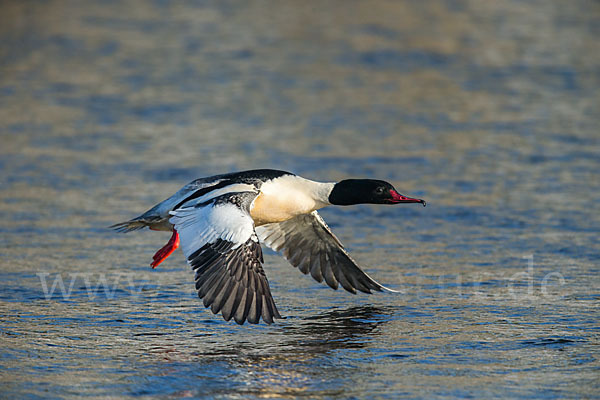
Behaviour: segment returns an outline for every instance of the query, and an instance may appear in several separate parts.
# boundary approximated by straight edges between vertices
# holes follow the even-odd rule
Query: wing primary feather
[[[257,278],[253,271],[251,267],[247,269],[247,284],[248,289],[253,292],[256,291],[257,286],[256,284],[256,280]]]
[[[304,256],[302,260],[300,261],[298,265],[298,269],[304,274],[308,274],[310,271],[311,264],[311,260],[310,255],[306,255],[308,256]]]
[[[246,260],[243,260],[238,257],[234,257],[230,262],[228,266],[228,271],[231,278],[237,281],[236,276],[241,276],[241,272],[244,268],[244,261]]]
[[[254,294],[255,293],[253,289],[251,287],[247,287],[246,293],[245,304],[243,311],[244,318],[250,322],[248,318],[249,318],[249,314],[251,310],[252,303]]]
[[[204,285],[206,283],[210,280],[211,282],[218,277],[220,272],[219,267],[216,263],[214,267],[202,274],[196,274],[195,279],[196,284],[195,285],[198,292]],[[206,289],[201,296],[202,298],[206,293]],[[209,283],[206,287],[210,287]]]
[[[324,251],[320,251],[319,253],[315,255],[315,259],[310,272],[312,277],[318,282],[322,282],[323,280],[322,270],[325,268],[326,260],[326,254]]]
[[[248,308],[249,308],[247,304],[248,300],[248,288],[244,286],[241,286],[241,292],[240,301],[234,313],[234,318],[235,322],[241,325],[245,322],[248,312]]]
[[[258,323],[262,314],[262,309],[263,301],[262,299],[265,295],[263,283],[265,279],[263,274],[261,274],[262,270],[261,271],[260,265],[252,265],[251,269],[255,272],[254,279],[255,285],[254,298],[253,305],[255,309],[251,314],[256,316],[256,323]]]
[[[269,303],[266,295],[264,295],[260,298],[262,298],[262,318],[267,324],[271,324],[274,322],[273,317],[273,309],[272,311],[271,306]]]
[[[269,324],[273,324],[273,319],[274,311],[272,305],[272,303],[268,300],[272,297],[270,291],[269,285],[267,279],[263,276],[260,280],[262,296],[262,316],[264,321]]]
[[[370,294],[371,292],[368,286],[364,285],[362,281],[356,276],[352,274],[349,277],[352,282],[353,286],[360,291],[364,293]]]
[[[322,265],[322,271],[325,281],[332,289],[337,290],[338,286],[338,283],[333,274],[331,263],[334,260],[331,260],[328,256],[328,262],[324,265]]]
[[[214,272],[215,267],[217,267],[221,264],[222,260],[218,257],[214,257],[216,258],[211,258],[208,263],[201,266],[195,269],[195,273],[197,277],[204,276],[202,277],[207,277]]]
[[[250,297],[249,306],[249,311],[247,315],[247,321],[250,323],[254,324],[258,323],[258,321],[260,316],[261,315],[256,312],[258,311],[257,302],[258,293],[255,291],[249,291],[248,296]]]
[[[343,288],[349,292],[355,294],[357,293],[355,288],[348,280],[345,275],[343,270],[340,267],[338,263],[332,264],[334,275]]]
[[[212,265],[214,261],[218,260],[221,254],[207,250],[204,257],[198,257],[193,259],[190,263],[193,269],[197,270],[200,273],[202,273],[206,270]]]
[[[223,305],[221,310],[223,317],[226,321],[230,320],[235,312],[239,303],[240,297],[238,294],[240,286],[240,283],[236,281],[231,288],[231,292],[229,296]]]
[[[305,274],[308,272],[307,267],[303,262],[306,256],[302,250],[299,249],[287,260],[293,265],[300,269],[299,270]]]
[[[234,285],[235,285],[235,281],[232,280],[230,275],[224,274],[227,275],[223,278],[227,281],[222,286],[221,290],[216,296],[211,307],[211,311],[215,314],[222,310],[223,306],[226,301],[232,294],[232,290]],[[225,317],[225,315],[222,316]]]
[[[205,306],[207,307],[206,302],[211,296],[214,291],[218,288],[221,282],[224,278],[223,270],[221,265],[219,265],[218,268],[212,276],[207,280],[205,280],[198,292],[199,297],[203,298],[205,302]],[[211,305],[212,301],[207,304]]]
[[[225,284],[227,278],[226,273],[221,273],[219,277],[212,286],[208,290],[206,294],[203,299],[204,307],[208,307],[212,305],[217,295]]]

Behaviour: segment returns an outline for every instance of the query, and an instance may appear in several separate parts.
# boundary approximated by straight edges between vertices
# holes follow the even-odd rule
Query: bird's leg
[[[173,228],[173,233],[168,243],[159,250],[156,253],[153,257],[153,262],[149,265],[151,265],[153,269],[155,268],[169,256],[179,247],[180,243],[179,235],[177,231]]]

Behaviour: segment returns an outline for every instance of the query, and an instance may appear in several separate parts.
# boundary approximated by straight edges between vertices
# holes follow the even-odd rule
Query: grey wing
[[[331,231],[325,222],[317,212],[307,213],[283,222],[263,225],[255,228],[257,234],[260,240],[275,251],[281,251],[284,257],[295,267],[305,274],[309,274],[319,282],[325,281],[332,289],[337,289],[339,283],[349,292],[354,293],[358,290],[369,294],[373,290],[380,291],[384,290],[394,291],[378,283],[361,269],[345,250],[341,242]]]

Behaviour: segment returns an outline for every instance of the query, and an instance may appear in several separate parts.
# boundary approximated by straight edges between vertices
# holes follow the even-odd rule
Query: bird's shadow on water
[[[371,339],[381,333],[380,327],[390,320],[389,316],[393,313],[392,309],[370,306],[359,306],[340,309],[328,310],[317,315],[300,318],[291,318],[281,321],[278,325],[256,330],[256,333],[242,339],[245,343],[239,343],[235,346],[224,346],[209,354],[203,354],[206,360],[218,361],[228,370],[235,371],[239,381],[232,384],[246,394],[260,396],[289,396],[306,395],[307,391],[313,394],[319,393],[326,396],[338,396],[343,394],[344,381],[352,380],[357,371],[345,362],[340,362],[347,350],[355,354],[367,348]]]
[[[186,341],[178,344],[164,341],[164,337],[149,337],[156,344],[162,344],[150,353],[145,352],[146,359],[151,358],[144,377],[143,389],[145,393],[168,394],[180,393],[184,387],[184,392],[194,396],[209,396],[233,393],[237,396],[260,397],[282,397],[313,396],[342,397],[348,384],[357,379],[356,374],[361,370],[339,361],[344,359],[344,350],[348,350],[354,354],[367,346],[372,337],[380,334],[380,327],[388,321],[394,309],[369,306],[361,306],[330,310],[311,317],[291,317],[271,326],[233,326],[229,323],[217,324],[219,328],[209,335],[199,338],[187,337]],[[149,386],[147,382],[157,382]]]
[[[148,348],[137,350],[145,354],[154,354],[158,360],[167,361],[201,359],[216,359],[234,361],[251,360],[255,362],[267,358],[271,360],[279,359],[284,360],[315,358],[340,349],[359,349],[365,347],[371,339],[381,333],[381,326],[388,322],[394,310],[390,307],[378,307],[369,305],[328,310],[316,315],[304,317],[292,317],[281,320],[270,326],[259,325],[255,326],[247,325],[239,326],[223,321],[216,324],[220,328],[209,333],[198,334],[193,338],[189,338],[179,346],[172,342],[167,346],[155,342],[150,353]],[[177,354],[184,357],[179,358]]]
[[[313,351],[328,352],[326,351],[342,348],[352,348],[363,347],[368,341],[369,337],[380,333],[379,327],[388,321],[393,310],[389,308],[369,306],[356,306],[347,308],[330,310],[314,316],[309,316],[282,326],[281,331],[286,346],[296,346],[302,351],[308,346]]]
[[[348,308],[329,310],[313,316],[298,318],[290,318],[280,321],[274,326],[255,329],[251,335],[239,335],[239,331],[230,336],[231,340],[238,340],[236,346],[221,346],[203,354],[207,356],[222,356],[231,357],[243,362],[250,361],[254,363],[262,360],[299,361],[308,361],[342,349],[359,349],[367,346],[372,337],[380,334],[380,327],[388,321],[393,309],[371,306],[356,306]]]

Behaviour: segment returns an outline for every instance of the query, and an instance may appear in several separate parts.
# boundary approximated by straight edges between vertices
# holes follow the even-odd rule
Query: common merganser
[[[276,251],[281,251],[284,257],[304,274],[310,274],[318,282],[325,281],[332,289],[338,289],[338,284],[351,293],[391,290],[378,283],[363,271],[349,255],[316,210],[330,205],[420,203],[426,206],[425,200],[407,197],[398,193],[391,184],[381,180],[361,179],[349,179],[338,182],[324,183],[309,180],[288,172],[268,169],[261,169],[218,175],[194,180],[170,197],[136,218],[110,226],[118,231],[127,232],[145,228],[161,231],[173,231],[169,242],[154,255],[151,265],[153,269],[167,258],[180,244],[188,263],[195,271],[196,289],[205,306],[215,314],[221,313],[226,322],[233,318],[239,324],[258,323],[261,317],[269,325],[276,318],[282,318],[275,304],[262,266],[263,260],[261,242]]]

